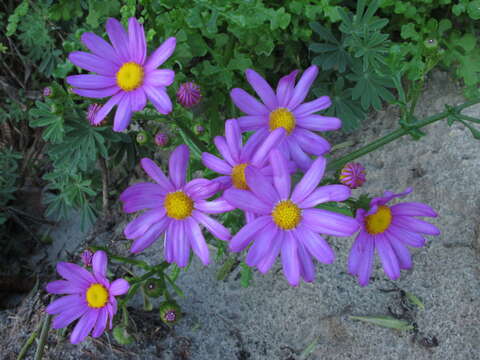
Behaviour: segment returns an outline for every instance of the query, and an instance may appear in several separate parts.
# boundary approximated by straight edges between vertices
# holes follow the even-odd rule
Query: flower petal
[[[143,65],[146,57],[146,42],[144,30],[143,25],[141,25],[135,17],[130,17],[128,23],[129,53],[132,59],[138,64]]]
[[[345,215],[321,209],[304,209],[302,215],[302,223],[314,232],[335,236],[352,236],[359,228],[358,222],[354,219]]]
[[[156,223],[151,226],[143,235],[135,240],[132,245],[130,251],[133,253],[138,253],[142,251],[154,243],[165,231],[171,219],[167,217],[164,217]]]
[[[221,136],[216,136],[214,139],[214,143],[218,150],[222,156],[231,166],[235,166],[237,163],[234,161],[230,151],[226,142],[225,138]]]
[[[374,259],[374,241],[373,237],[365,237],[364,253],[363,251],[364,256],[360,264],[357,272],[359,284],[362,286],[368,285],[372,270]]]
[[[297,128],[294,133],[295,139],[302,150],[309,154],[319,156],[324,154],[330,151],[331,147],[327,140],[316,134],[310,131],[305,129]]]
[[[256,92],[267,107],[272,110],[278,107],[277,97],[276,97],[275,93],[266,80],[260,75],[252,69],[247,69],[246,74],[247,80],[252,87]]]
[[[143,88],[148,98],[152,103],[158,112],[162,114],[169,114],[172,110],[172,103],[165,90],[165,88],[158,88],[148,85],[144,84]]]
[[[92,98],[102,98],[110,96],[117,94],[120,90],[119,86],[115,86],[99,89],[86,89],[72,88],[71,91],[76,94],[80,96]],[[122,98],[124,97],[124,93],[122,93]]]
[[[286,137],[287,133],[284,128],[277,128],[269,134],[257,150],[251,161],[251,164],[260,168],[264,166],[268,157],[268,156],[272,149],[276,148]]]
[[[248,166],[245,170],[246,181],[248,186],[253,193],[266,204],[272,204],[280,200],[279,194],[272,185],[270,181],[256,168],[252,166]]]
[[[242,145],[242,141],[241,132],[238,123],[235,119],[231,119],[226,121],[225,128],[225,136],[228,148],[232,157],[234,161],[238,163],[240,158],[240,153]]]
[[[72,282],[77,283],[82,286],[88,285],[93,282],[95,282],[95,278],[93,277],[91,273],[82,267],[76,264],[65,262],[59,262],[56,267],[57,271],[63,278]]]
[[[124,96],[119,102],[117,110],[115,114],[114,120],[113,131],[119,132],[125,130],[128,126],[130,122],[132,114],[132,110],[130,102],[130,98],[128,96]]]
[[[124,279],[117,279],[111,283],[109,290],[110,294],[114,296],[117,296],[125,294],[128,292],[130,286],[128,282]]]
[[[251,163],[252,158],[261,144],[265,141],[265,138],[269,136],[269,131],[266,129],[260,129],[253,134],[252,134],[246,142],[242,149],[240,159],[240,163]]]
[[[165,62],[173,53],[175,49],[176,45],[176,38],[170,37],[161,44],[161,46],[156,49],[150,56],[145,64],[145,68],[148,72],[148,70],[153,70],[157,68]]]
[[[334,184],[336,185],[330,185],[322,186],[313,191],[310,195],[297,205],[301,208],[309,208],[314,207],[319,204],[332,201],[343,201],[349,198],[351,194],[351,190],[347,186]]]
[[[391,245],[394,251],[399,263],[400,269],[408,269],[412,268],[413,264],[412,263],[411,255],[407,247],[400,241],[399,241],[395,238],[389,238],[390,245]]]
[[[64,311],[63,311],[53,319],[52,328],[57,329],[63,328],[67,326],[74,321],[86,313],[89,309],[89,308],[85,301],[79,301],[77,302],[72,302],[68,308]]]
[[[394,205],[390,207],[392,215],[401,216],[418,216],[433,217],[437,217],[438,215],[431,207],[425,204],[417,202],[405,202],[399,203]]]
[[[206,152],[202,153],[202,162],[207,168],[220,174],[226,175],[230,175],[232,171],[232,167],[226,162],[211,154]]]
[[[143,158],[141,161],[141,165],[144,171],[159,185],[162,190],[166,192],[170,192],[175,190],[174,186],[158,165],[152,160],[148,158]]]
[[[298,242],[298,251],[297,251],[300,264],[300,273],[306,282],[313,282],[315,279],[315,267],[312,260],[311,256],[305,248],[302,243]]]
[[[89,283],[85,283],[79,284],[71,281],[61,280],[57,280],[51,282],[46,285],[46,291],[52,294],[78,294],[84,292],[87,287],[88,287]]]
[[[187,235],[189,239],[191,247],[193,251],[199,258],[206,267],[210,262],[209,254],[209,250],[206,242],[204,237],[198,224],[195,220],[190,217],[186,219],[186,225]]]
[[[333,263],[335,259],[335,254],[330,246],[324,238],[304,226],[299,226],[294,233],[294,235],[300,243],[301,242],[305,247],[307,251],[320,262],[327,264]]]
[[[124,234],[127,239],[135,239],[143,235],[151,226],[164,218],[166,214],[165,208],[154,208],[156,209],[149,210],[145,212],[141,215],[132,221],[126,226],[124,230]]]
[[[309,90],[315,79],[318,73],[318,67],[315,65],[313,65],[307,68],[298,82],[295,87],[291,98],[288,104],[288,109],[294,110],[299,104],[303,102],[307,95]]]
[[[272,247],[264,258],[258,263],[257,268],[263,274],[267,273],[275,262],[278,255],[279,255],[284,239],[286,231],[278,231],[278,235],[273,243]]]
[[[127,62],[131,60],[131,58],[128,47],[129,43],[128,35],[122,25],[119,21],[113,18],[108,18],[106,25],[106,30],[112,44],[115,50],[122,62]]]
[[[173,70],[167,69],[160,69],[156,70],[153,70],[146,75],[145,80],[145,84],[146,84],[153,87],[164,87],[169,86],[173,83],[174,79],[175,73]]]
[[[99,36],[91,32],[82,33],[81,40],[90,51],[96,55],[103,58],[113,62],[120,67],[122,65],[122,61],[119,59],[117,54],[114,49],[109,43]]]
[[[348,261],[348,272],[353,275],[357,275],[361,264],[365,257],[365,253],[364,253],[366,249],[365,245],[366,239],[368,235],[364,230],[361,230],[355,239],[349,254]]]
[[[108,262],[106,253],[103,251],[99,250],[94,253],[92,260],[92,267],[93,273],[97,279],[98,281],[102,278],[106,278],[107,272],[107,268]]]
[[[303,104],[299,106],[293,111],[293,115],[294,115],[296,119],[299,118],[304,117],[322,110],[326,109],[331,106],[331,99],[327,96],[323,96],[314,100]]]
[[[182,144],[175,149],[170,156],[169,161],[169,175],[175,188],[179,188],[185,185],[187,166],[188,168],[189,154],[189,150],[186,145]]]
[[[290,285],[294,286],[298,286],[300,279],[300,264],[298,256],[298,248],[297,243],[290,231],[286,231],[281,250],[281,259],[282,261],[284,274],[288,281]]]
[[[195,202],[201,200],[207,199],[213,196],[219,190],[220,184],[212,180],[197,178],[199,179],[194,179],[189,182],[185,185],[184,190],[189,197]]]
[[[124,94],[123,92],[119,92],[113,96],[103,105],[101,107],[95,115],[93,122],[96,125],[100,124],[109,113],[114,106],[118,104],[119,101],[123,98]]]
[[[229,203],[223,199],[216,199],[218,200],[208,201],[200,200],[195,202],[195,209],[210,214],[218,214],[234,210],[235,208]]]
[[[188,262],[190,253],[190,244],[186,236],[185,230],[184,221],[174,221],[173,228],[174,243],[173,248],[174,261],[180,268],[188,266]]]
[[[92,332],[92,337],[96,338],[97,337],[101,336],[105,330],[107,324],[108,316],[108,312],[106,308],[100,308],[98,312],[98,316],[94,328]]]
[[[254,236],[268,225],[272,223],[270,216],[264,216],[256,218],[256,219],[243,226],[237,234],[233,236],[229,244],[230,251],[234,252],[238,252],[242,250],[252,241]]]
[[[145,108],[147,100],[147,98],[143,88],[140,87],[135,90],[128,92],[127,95],[129,97],[129,101],[133,112],[141,111]]]
[[[426,241],[424,237],[419,234],[412,232],[396,226],[393,223],[386,232],[388,234],[395,237],[396,239],[409,246],[418,248],[424,246]]]
[[[75,87],[86,89],[99,89],[111,87],[117,85],[115,77],[109,76],[98,75],[88,74],[83,75],[73,75],[66,78],[67,83]]]
[[[318,115],[309,115],[302,117],[296,117],[296,125],[301,128],[307,129],[313,131],[328,131],[337,130],[341,128],[342,124],[341,120],[337,118]]]
[[[98,309],[91,308],[82,316],[74,328],[70,337],[71,344],[77,344],[83,341],[88,335],[93,328],[97,320],[99,312]]]
[[[263,231],[259,231],[252,245],[249,249],[245,261],[248,266],[254,267],[267,256],[268,252],[272,249],[274,241],[276,241],[276,236],[279,231],[277,227],[272,224],[267,224]],[[250,224],[254,219],[249,221]]]
[[[75,65],[83,69],[103,75],[110,76],[114,76],[118,70],[118,65],[111,61],[99,56],[85,52],[79,51],[75,51],[70,53],[68,57],[69,61]]]
[[[193,210],[192,217],[199,222],[204,226],[216,237],[221,240],[228,241],[231,236],[230,231],[217,221],[197,210]]]
[[[223,196],[225,200],[233,206],[242,210],[262,215],[270,214],[272,210],[272,206],[268,204],[264,203],[262,199],[260,199],[249,191],[231,188],[226,190]]]
[[[294,202],[298,204],[306,200],[309,196],[313,192],[320,182],[324,174],[326,165],[326,161],[324,157],[319,157],[311,165],[293,191],[291,199]]]
[[[440,230],[434,225],[419,219],[414,218],[409,216],[394,216],[392,223],[406,230],[423,234],[434,235],[440,235]]]
[[[64,296],[57,299],[52,302],[47,306],[45,310],[48,314],[53,315],[61,313],[69,309],[73,304],[78,303],[81,301],[81,295],[77,294],[73,294],[73,295]]]
[[[273,173],[273,182],[275,187],[278,192],[280,199],[288,199],[290,195],[291,189],[291,178],[290,174],[288,170],[288,166],[287,161],[282,153],[277,149],[273,149],[270,153],[269,157],[270,163],[272,167]]]
[[[237,118],[240,128],[243,132],[248,131],[254,131],[264,127],[268,127],[268,123],[269,119],[267,114],[263,114],[265,115],[252,115],[244,116]]]
[[[270,111],[266,106],[259,102],[253,97],[244,90],[239,88],[234,88],[230,93],[233,102],[240,110],[249,115],[267,115]]]
[[[379,234],[375,236],[375,246],[377,250],[383,266],[384,270],[387,275],[391,280],[397,280],[400,276],[400,269],[397,257],[388,240],[383,234]]]
[[[297,75],[299,71],[294,69],[290,74],[285,76],[281,78],[277,86],[276,92],[277,96],[278,102],[279,107],[286,107],[291,99],[294,90],[295,80]]]
[[[287,138],[288,151],[291,155],[292,159],[303,172],[307,171],[311,165],[313,161],[302,149],[298,143],[295,137]]]

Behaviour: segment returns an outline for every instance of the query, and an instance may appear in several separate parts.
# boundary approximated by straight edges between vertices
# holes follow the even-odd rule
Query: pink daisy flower
[[[435,226],[422,220],[415,218],[416,216],[429,217],[436,217],[437,213],[426,204],[413,202],[405,202],[390,206],[385,205],[391,200],[398,197],[403,197],[412,192],[412,188],[408,188],[403,193],[395,194],[389,191],[385,191],[384,196],[372,199],[369,211],[362,209],[357,210],[356,219],[361,224],[361,229],[354,242],[348,260],[348,270],[350,274],[358,276],[360,286],[368,285],[374,259],[374,253],[376,248],[385,272],[390,279],[394,280],[400,278],[400,269],[410,269],[412,265],[412,258],[406,246],[421,247],[426,243],[423,234],[432,235],[440,235],[440,230]]]
[[[329,107],[331,103],[329,96],[324,96],[310,102],[302,103],[306,97],[310,88],[318,73],[318,68],[312,64],[304,73],[295,87],[295,80],[298,69],[280,79],[276,91],[272,89],[265,79],[253,70],[247,68],[246,73],[247,80],[264,103],[262,104],[242,89],[236,88],[231,91],[231,97],[236,106],[248,116],[238,117],[241,132],[250,131],[256,131],[261,133],[261,137],[266,137],[269,132],[281,127],[287,131],[288,136],[280,145],[282,152],[292,158],[302,170],[308,169],[312,162],[310,155],[323,155],[331,149],[329,142],[312,131],[323,131],[336,130],[341,127],[341,121],[337,118],[323,116],[314,114]]]
[[[199,225],[200,223],[218,238],[225,241],[230,239],[230,231],[206,214],[216,214],[234,210],[232,206],[222,199],[211,201],[205,201],[218,191],[219,184],[206,179],[194,179],[186,184],[186,173],[189,157],[189,151],[187,145],[180,145],[172,153],[169,160],[169,179],[152,160],[145,158],[141,160],[141,165],[145,171],[156,183],[143,182],[132,185],[121,194],[120,199],[124,204],[123,209],[127,214],[141,210],[148,210],[127,225],[124,231],[126,238],[134,240],[130,252],[137,253],[148,247],[164,234],[164,256],[166,261],[170,263],[174,262],[180,267],[185,267],[188,263],[191,248],[205,266],[209,263],[209,250]]]
[[[240,252],[252,242],[245,261],[249,266],[257,267],[260,272],[265,273],[271,268],[280,252],[285,276],[292,286],[297,286],[302,276],[306,282],[314,281],[315,271],[312,256],[322,263],[332,263],[335,257],[334,252],[326,241],[319,233],[337,236],[349,236],[358,230],[358,224],[354,218],[314,207],[318,204],[331,201],[342,201],[350,197],[350,189],[343,185],[329,185],[317,187],[325,171],[326,160],[322,157],[316,159],[292,192],[290,175],[287,168],[287,161],[277,148],[270,152],[270,160],[273,170],[273,184],[257,169],[253,167],[246,168],[246,181],[251,191],[231,188],[224,193],[224,197],[228,202],[242,210],[257,214],[257,218],[246,225],[231,239],[229,247],[232,252]]]
[[[140,111],[145,107],[148,98],[160,113],[167,114],[172,111],[172,104],[166,92],[166,87],[172,84],[174,77],[174,71],[167,69],[156,69],[172,55],[176,45],[176,40],[172,37],[168,39],[147,58],[147,46],[143,26],[134,18],[129,19],[128,34],[124,29],[120,22],[110,17],[105,26],[112,45],[93,33],[83,33],[81,40],[92,53],[77,51],[70,54],[69,59],[74,65],[97,74],[67,76],[67,82],[74,87],[72,91],[78,95],[93,98],[111,97],[96,114],[93,123],[98,124],[105,118],[115,105],[118,105],[114,120],[113,131],[121,131],[127,128],[133,112]]]
[[[57,272],[66,280],[59,280],[48,283],[45,289],[52,294],[69,294],[52,302],[46,309],[47,314],[57,315],[53,320],[52,328],[57,329],[66,327],[75,320],[80,319],[72,331],[70,339],[72,344],[77,344],[84,340],[93,329],[92,336],[97,338],[104,332],[109,318],[109,328],[112,329],[112,320],[117,311],[117,303],[115,296],[126,294],[130,286],[125,279],[118,279],[110,283],[107,278],[107,257],[104,251],[96,251],[92,259],[92,273],[74,263],[61,262],[57,264]]]

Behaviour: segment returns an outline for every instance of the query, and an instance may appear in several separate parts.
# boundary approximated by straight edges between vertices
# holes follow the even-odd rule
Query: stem
[[[48,314],[44,319],[39,341],[35,355],[34,360],[41,360],[42,358],[46,340],[48,336],[48,333],[52,316]]]
[[[35,329],[22,347],[18,355],[16,360],[22,360],[25,356],[28,350],[33,342],[36,338],[41,327],[42,323],[43,322],[39,322],[36,329]]]
[[[100,246],[91,246],[90,248],[95,251],[101,250],[106,252],[107,253],[109,258],[118,262],[130,264],[135,265],[146,270],[150,270],[152,267],[145,262],[140,260],[131,259],[111,254],[107,249],[107,248]]]
[[[371,152],[403,136],[407,134],[414,129],[419,129],[425,126],[447,117],[452,114],[457,113],[466,108],[476,104],[480,103],[480,99],[476,99],[460,105],[438,114],[426,118],[421,121],[407,125],[409,127],[402,127],[370,143],[359,149],[336,160],[331,161],[327,166],[327,170],[337,170],[343,167],[347,163]]]
[[[108,211],[109,205],[108,197],[109,179],[109,174],[107,164],[105,159],[103,158],[99,158],[99,164],[101,169],[102,181],[102,200],[103,216],[106,216]]]

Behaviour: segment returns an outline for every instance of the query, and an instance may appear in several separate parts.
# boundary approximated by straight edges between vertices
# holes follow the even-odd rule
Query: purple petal
[[[310,131],[305,129],[297,128],[294,133],[295,139],[302,150],[309,154],[315,155],[319,156],[324,154],[329,151],[330,151],[331,147],[327,140],[314,133]]]
[[[59,298],[52,302],[47,306],[45,310],[48,314],[53,315],[61,313],[69,309],[72,305],[72,304],[79,303],[81,300],[81,295],[77,294],[73,294],[73,295],[64,296]]]
[[[314,232],[335,236],[350,236],[358,230],[359,226],[358,222],[354,219],[345,215],[336,213],[321,209],[305,209],[302,214],[302,223]]]
[[[397,280],[400,276],[400,269],[399,265],[398,260],[387,238],[383,234],[379,234],[375,236],[375,244],[385,272],[391,280]]]
[[[290,231],[285,232],[285,237],[282,244],[281,253],[281,258],[283,266],[283,270],[286,277],[290,285],[294,286],[298,286],[300,279],[300,264],[298,256],[298,248],[297,243]]]
[[[98,280],[102,278],[106,278],[107,272],[107,264],[108,262],[106,253],[103,251],[99,250],[94,253],[92,260],[92,265],[93,273],[97,279]]]
[[[312,260],[311,256],[305,248],[302,243],[298,242],[298,256],[300,263],[300,273],[306,282],[313,282],[315,279],[315,267]]]
[[[89,74],[87,75],[73,75],[66,78],[67,83],[75,87],[86,89],[99,89],[111,87],[117,85],[115,77],[110,76],[96,75]]]
[[[318,261],[327,264],[331,264],[335,259],[335,255],[332,249],[325,239],[311,230],[304,226],[300,226],[294,231],[294,235],[298,241],[302,243],[311,255],[315,257]]]
[[[263,274],[267,273],[275,262],[278,255],[279,255],[284,239],[286,231],[278,231],[278,235],[273,243],[272,247],[264,258],[258,263],[257,268]]]
[[[294,115],[296,119],[299,118],[304,117],[317,112],[325,109],[331,106],[331,101],[329,97],[327,96],[323,96],[319,98],[316,98],[318,99],[303,104],[299,106],[293,111],[293,115]]]
[[[268,225],[272,223],[270,216],[262,216],[250,222],[240,229],[240,230],[231,240],[229,246],[230,251],[234,252],[238,252],[242,250],[253,240],[253,236],[264,229]]]
[[[108,316],[108,312],[106,308],[102,308],[98,310],[98,315],[96,323],[91,336],[95,338],[101,336],[105,330],[107,324]]]
[[[173,230],[175,223],[174,221],[170,221],[164,239],[164,257],[166,262],[170,263],[174,262],[173,248],[175,245],[175,241],[174,234]]]
[[[351,194],[351,190],[347,186],[341,185],[330,185],[322,186],[313,191],[310,195],[297,205],[301,208],[309,208],[314,207],[319,204],[332,201],[343,201],[349,198]]]
[[[273,171],[273,182],[276,189],[281,199],[288,199],[290,195],[291,189],[291,179],[290,174],[288,170],[288,166],[287,161],[282,153],[277,149],[273,149],[270,153],[269,157],[270,161]]]
[[[129,49],[129,53],[132,59],[138,64],[143,65],[146,57],[146,42],[144,30],[142,25],[138,22],[136,18],[132,17],[129,18],[128,27]]]
[[[111,87],[99,89],[84,89],[72,88],[71,91],[80,96],[92,98],[102,98],[110,96],[117,94],[120,90],[120,88],[116,85]]]
[[[209,254],[209,250],[206,242],[204,237],[198,224],[195,220],[191,218],[186,218],[186,225],[187,235],[189,239],[191,247],[193,251],[199,258],[206,267],[210,262]]]
[[[232,168],[228,163],[209,153],[204,152],[203,154],[202,152],[202,161],[205,166],[211,170],[224,175],[230,175],[232,171]]]
[[[416,202],[403,202],[390,207],[392,215],[403,216],[418,216],[433,217],[437,217],[438,215],[431,207],[425,204]]]
[[[394,216],[392,223],[406,230],[419,233],[433,235],[440,235],[440,230],[434,225],[419,219],[414,218],[409,216]]]
[[[291,98],[288,104],[288,109],[294,110],[306,97],[310,88],[314,81],[318,73],[318,69],[316,65],[313,65],[308,68],[305,71],[295,87]]]
[[[193,210],[192,217],[199,222],[204,226],[216,237],[221,240],[228,241],[231,236],[230,231],[217,221],[206,215],[196,210]]]
[[[218,184],[219,185],[217,191],[223,191],[233,186],[231,176],[222,176],[212,179],[212,182],[214,182]]]
[[[295,80],[297,75],[299,71],[294,69],[290,74],[285,76],[281,78],[278,84],[276,91],[279,107],[286,107],[289,101],[292,96],[294,90]]]
[[[349,254],[348,261],[348,272],[353,275],[357,275],[362,262],[366,257],[364,253],[366,249],[365,244],[367,236],[370,236],[363,230],[361,230],[355,239]]]
[[[99,312],[98,309],[91,308],[82,316],[76,325],[70,337],[71,344],[77,344],[83,341],[88,335],[93,328],[97,320]]]
[[[55,329],[63,328],[67,326],[74,321],[86,313],[89,309],[89,308],[85,301],[78,301],[76,302],[72,302],[68,308],[64,311],[63,311],[53,319],[52,328]]]
[[[129,281],[127,281],[123,279],[117,279],[111,283],[109,290],[110,294],[114,296],[117,296],[125,294],[128,292],[130,286],[128,282]]]
[[[115,50],[122,62],[127,62],[131,60],[131,55],[130,57],[128,46],[129,42],[127,34],[121,23],[117,20],[113,18],[108,18],[106,25],[106,30],[113,46]]]
[[[253,134],[246,142],[241,152],[240,161],[242,163],[250,163],[253,156],[259,147],[265,140],[265,138],[269,136],[269,131],[266,129],[260,129]]]
[[[234,210],[235,208],[229,203],[223,199],[216,199],[218,200],[208,201],[200,200],[195,202],[195,209],[210,214],[218,214]]]
[[[253,97],[244,90],[239,88],[234,88],[230,93],[233,102],[240,110],[249,115],[267,115],[270,111],[266,106],[259,102]]]
[[[83,292],[87,288],[89,284],[83,284],[81,285],[75,282],[63,280],[57,280],[51,282],[46,285],[46,289],[48,293],[55,294],[78,294]]]
[[[252,245],[249,249],[245,261],[247,265],[252,267],[256,266],[259,262],[267,256],[268,252],[272,249],[274,241],[276,241],[276,236],[279,231],[277,227],[272,224],[268,224],[263,230],[259,232]],[[251,219],[249,223],[253,221],[255,219]]]
[[[393,236],[403,243],[409,246],[418,248],[424,246],[426,241],[424,237],[419,234],[403,229],[392,224],[386,232],[388,235]]]
[[[127,239],[135,239],[141,236],[155,223],[159,221],[165,217],[166,212],[164,208],[157,208],[155,209],[149,210],[144,213],[132,221],[126,226],[124,230],[124,234]]]
[[[286,138],[287,134],[284,128],[277,128],[269,134],[267,138],[263,142],[255,153],[251,161],[251,164],[260,168],[264,166],[270,152],[275,148]]]
[[[96,125],[100,124],[103,120],[109,113],[114,106],[117,105],[119,101],[123,98],[124,94],[124,92],[118,92],[118,93],[111,97],[105,104],[101,106],[100,110],[96,113],[93,123]]]
[[[374,241],[373,237],[367,236],[365,239],[363,258],[360,264],[357,272],[359,284],[362,286],[368,285],[372,270],[373,263],[374,259]]]
[[[275,93],[266,80],[256,72],[251,69],[247,69],[246,74],[247,80],[259,96],[265,105],[270,109],[274,109],[278,107],[277,99]]]
[[[390,245],[391,245],[393,250],[394,250],[396,256],[400,267],[400,269],[409,269],[413,266],[411,257],[410,253],[408,249],[403,243],[399,241],[395,238],[389,238]]]
[[[260,128],[268,126],[269,119],[267,114],[263,114],[265,115],[254,115],[244,116],[240,117],[237,119],[241,130],[245,132],[246,131],[254,131],[260,129]]]
[[[185,185],[184,190],[187,195],[194,201],[202,200],[210,198],[218,192],[220,184],[212,180],[204,179],[199,178],[192,180]]]
[[[323,176],[325,170],[326,164],[326,160],[322,157],[318,157],[312,164],[298,184],[296,186],[292,194],[292,201],[298,204],[306,200],[309,196],[313,192],[320,182]]]
[[[190,245],[187,239],[185,231],[184,221],[174,221],[173,227],[173,231],[174,243],[173,250],[174,260],[179,267],[187,267],[190,253]]]
[[[75,65],[83,69],[103,75],[114,76],[118,70],[118,66],[113,62],[102,57],[92,54],[80,51],[75,51],[70,53],[68,57],[69,61]]]
[[[59,262],[56,267],[57,271],[64,279],[77,283],[81,286],[87,286],[91,283],[96,281],[92,274],[82,267],[78,265],[72,263],[64,262]]]
[[[236,189],[231,188],[224,192],[224,199],[228,202],[233,206],[242,210],[262,215],[270,214],[272,210],[272,205],[266,204],[260,199],[249,191]]]
[[[241,132],[238,123],[235,119],[231,119],[226,121],[225,128],[225,136],[228,148],[233,159],[238,164],[240,157],[240,153],[242,145],[242,141]]]
[[[155,162],[148,158],[143,158],[141,161],[141,165],[143,169],[160,187],[163,191],[168,192],[174,191],[175,189],[173,185],[169,179],[168,179],[160,168]]]
[[[291,155],[292,159],[298,166],[304,172],[308,170],[311,165],[313,161],[302,149],[294,137],[287,138],[288,151]]]
[[[260,199],[266,204],[272,204],[280,200],[279,195],[272,185],[270,181],[257,169],[251,166],[247,166],[246,170],[245,168],[246,181],[251,191]]]
[[[115,113],[113,129],[114,131],[119,132],[124,130],[127,128],[131,118],[132,110],[130,102],[130,98],[128,96],[124,96],[119,102],[116,113]]]
[[[91,32],[87,32],[82,34],[81,39],[87,48],[93,53],[98,56],[113,62],[120,67],[122,65],[122,61],[119,59],[117,54],[111,45],[99,36]]]
[[[157,240],[166,229],[168,224],[170,223],[170,218],[164,217],[159,221],[151,226],[142,236],[138,238],[134,241],[130,250],[133,253],[138,253],[142,251],[151,245]]]
[[[140,111],[144,109],[146,105],[147,99],[146,95],[143,89],[141,87],[127,93],[132,110],[134,112]]]
[[[148,98],[152,103],[158,112],[162,114],[169,114],[172,110],[172,105],[171,101],[166,92],[164,88],[157,88],[144,84],[143,87],[146,93]]]
[[[153,70],[146,75],[145,80],[145,84],[146,84],[153,87],[164,87],[169,86],[173,83],[174,79],[175,73],[173,70],[167,69],[161,69],[157,70]]]
[[[173,53],[175,49],[176,45],[176,39],[173,37],[171,37],[162,43],[162,45],[155,50],[148,59],[145,65],[145,70],[153,70],[157,68],[165,62]]]
[[[234,161],[227,144],[225,138],[221,136],[216,136],[214,139],[214,143],[218,150],[222,156],[231,166],[235,166],[237,163]]]
[[[304,117],[296,117],[296,125],[301,128],[303,128],[314,131],[328,131],[337,130],[341,128],[342,124],[341,120],[337,118],[318,115],[309,115]]]
[[[122,201],[127,201],[133,197],[138,197],[143,195],[148,197],[153,196],[158,198],[164,196],[166,192],[162,187],[158,184],[147,182],[141,182],[143,183],[138,183],[131,185],[125,190],[122,193],[119,198]],[[156,206],[150,206],[153,207],[158,207]]]
[[[187,168],[189,159],[189,150],[186,145],[182,144],[177,147],[172,153],[169,160],[169,175],[175,188],[179,188],[185,185],[186,175]]]

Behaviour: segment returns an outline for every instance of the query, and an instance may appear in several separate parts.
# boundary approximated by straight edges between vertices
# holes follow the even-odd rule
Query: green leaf
[[[473,34],[467,33],[466,32],[457,42],[457,44],[463,48],[466,52],[470,52],[475,48],[476,44],[476,38]]]
[[[405,295],[408,300],[413,304],[422,310],[425,310],[425,307],[423,303],[417,296],[412,293],[408,292],[405,291]]]
[[[36,108],[31,109],[29,113],[32,118],[29,123],[31,127],[46,127],[42,133],[42,137],[45,141],[49,141],[54,144],[57,144],[63,141],[65,133],[64,124],[64,119],[60,116],[53,113],[49,105],[40,101],[36,101]]]
[[[467,7],[467,14],[470,15],[468,16],[474,20],[479,20],[480,18],[480,0],[470,1]]]
[[[241,285],[242,287],[247,288],[249,287],[252,279],[253,274],[252,270],[249,266],[244,263],[241,263],[241,280],[240,278]]]
[[[353,320],[357,320],[369,323],[383,327],[388,328],[400,330],[412,330],[415,328],[410,323],[404,320],[396,319],[391,317],[385,316],[372,317],[366,316],[350,316],[349,318]]]
[[[223,281],[236,267],[239,264],[235,256],[231,255],[229,255],[227,259],[226,259],[224,263],[218,271],[216,277],[218,281]]]

